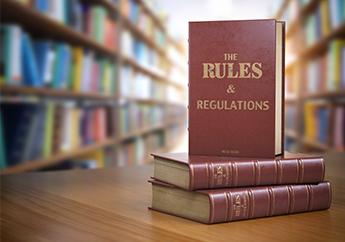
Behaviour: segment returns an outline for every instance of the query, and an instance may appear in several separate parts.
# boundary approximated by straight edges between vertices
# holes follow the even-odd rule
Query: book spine
[[[332,196],[330,182],[325,182],[315,185],[294,185],[267,187],[247,188],[235,189],[225,192],[221,195],[217,194],[217,195],[210,194],[211,209],[209,223],[215,223],[242,220],[254,218],[265,217],[280,215],[327,209],[330,208]]]
[[[312,183],[322,182],[324,178],[325,168],[324,162],[322,158],[301,158],[299,159],[273,160],[261,161],[254,160],[250,161],[235,161],[219,163],[206,162],[199,164],[190,164],[190,181],[189,190],[208,189],[224,187],[259,186],[257,185],[291,184]]]

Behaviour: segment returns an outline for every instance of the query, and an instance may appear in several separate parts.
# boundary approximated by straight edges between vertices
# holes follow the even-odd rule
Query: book
[[[332,198],[332,190],[329,182],[324,182],[317,184],[291,185],[253,187],[249,188],[239,188],[206,190],[188,191],[180,189],[168,184],[153,180],[149,180],[152,184],[152,209],[158,211],[203,223],[208,224],[227,222],[256,218],[297,213],[327,209],[330,207]]]
[[[331,128],[331,121],[333,125],[333,117],[332,106],[327,102],[307,101],[304,105],[304,126],[305,128],[304,133],[304,137],[307,141],[311,141],[316,142],[320,144],[329,145],[331,140],[332,140],[331,135],[332,135]]]
[[[53,137],[54,117],[54,113],[55,107],[54,103],[50,102],[49,102],[45,104],[46,106],[46,115],[44,119],[45,121],[44,128],[43,147],[43,155],[44,157],[48,157],[52,154],[53,144]]]
[[[22,59],[21,55],[22,51],[22,32],[21,28],[17,25],[11,24],[4,24],[0,27],[1,39],[1,47],[2,45],[1,52],[1,70],[4,75],[4,80],[5,84],[12,85],[18,85],[22,83],[22,79],[23,77],[21,59]]]
[[[331,42],[329,49],[328,55],[329,61],[328,65],[327,86],[328,90],[332,91],[339,90],[342,86],[344,81],[342,79],[342,72],[344,68],[343,67],[345,63],[342,60],[342,52],[345,48],[345,40],[337,39],[336,39]]]
[[[7,166],[6,162],[5,139],[3,130],[3,126],[2,115],[0,111],[0,169],[3,169]]]
[[[345,4],[343,0],[329,0],[329,6],[330,12],[333,14],[330,14],[330,19],[331,25],[333,28],[337,28],[340,24],[344,22],[345,18]]]
[[[46,103],[40,103],[42,104],[37,104],[38,108],[38,112],[36,116],[35,117],[37,120],[36,126],[34,130],[34,135],[32,139],[35,142],[31,142],[31,147],[29,148],[29,152],[28,157],[25,158],[25,160],[29,160],[29,161],[37,159],[42,158],[44,154],[44,142],[46,117],[48,110]]]
[[[57,44],[56,49],[56,59],[54,63],[53,72],[53,77],[52,84],[54,88],[59,89],[61,88],[64,89],[70,85],[68,85],[69,79],[69,75],[72,58],[71,54],[71,50],[69,46],[66,44]]]
[[[345,68],[341,68],[341,87],[339,88],[345,88]],[[342,50],[341,57],[342,55],[341,59],[341,62],[344,67],[345,63],[345,48],[343,48]]]
[[[37,104],[36,106],[35,115],[34,114],[32,120],[29,125],[28,134],[26,140],[24,140],[25,145],[23,151],[21,152],[22,154],[22,159],[20,160],[26,161],[30,161],[35,159],[35,158],[41,157],[41,154],[38,154],[38,157],[36,157],[36,153],[34,152],[33,152],[35,144],[35,143],[39,141],[35,139],[37,134],[41,132],[38,130],[38,126],[40,121],[40,115],[41,111],[40,109],[42,105]]]
[[[339,151],[343,151],[345,148],[345,106],[343,105],[338,105],[335,107],[334,116],[334,121],[333,140],[334,148]]]
[[[33,102],[28,103],[13,102],[9,103],[1,103],[0,109],[1,111],[3,130],[4,143],[6,158],[6,163],[8,166],[17,164],[26,161],[25,158],[27,148],[26,147],[31,145],[33,141],[30,137],[30,133],[33,133],[33,129],[35,124],[35,118],[39,111],[37,103]]]
[[[37,65],[39,81],[39,86],[44,86],[45,84],[50,82],[48,74],[46,74],[49,70],[53,56],[52,58],[51,53],[51,45],[52,45],[50,41],[46,41],[40,40],[42,41],[36,41],[33,43],[34,49],[35,57],[37,61]]]
[[[25,85],[29,86],[38,87],[41,85],[39,76],[39,72],[36,59],[35,57],[34,50],[31,38],[27,33],[23,33],[21,41],[22,45],[22,56],[21,63],[23,70],[23,80]]]
[[[313,156],[302,154],[297,154],[287,153],[282,157],[278,157],[274,159],[241,158],[209,156],[201,156],[189,155],[186,153],[165,153],[161,154],[153,154],[154,158],[154,179],[162,181],[187,190],[208,189],[227,187],[237,187],[267,185],[288,184],[316,183],[324,180],[325,167],[323,158],[319,156]]]
[[[274,20],[250,20],[246,21],[225,21],[189,22],[189,154],[196,155],[236,156],[249,157],[273,157],[283,152],[284,82],[283,68],[284,64],[284,49],[285,23]]]

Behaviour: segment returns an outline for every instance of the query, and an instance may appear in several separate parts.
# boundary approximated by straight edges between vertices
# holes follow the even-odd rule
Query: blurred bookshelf
[[[286,98],[285,105],[286,124],[285,131],[285,143],[286,149],[295,152],[344,152],[345,146],[345,10],[345,2],[341,0],[281,0],[277,6],[274,18],[285,21],[287,25],[285,79],[286,83],[285,94]]]
[[[151,161],[150,153],[170,150],[179,142],[186,130],[186,97],[187,93],[186,66],[186,51],[181,44],[170,36],[165,26],[165,20],[152,0],[35,0],[0,0],[1,8],[1,44],[0,117],[0,174],[10,174],[29,171],[59,169],[98,168],[143,164]]]

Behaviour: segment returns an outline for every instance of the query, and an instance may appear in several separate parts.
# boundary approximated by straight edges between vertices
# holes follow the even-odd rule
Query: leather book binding
[[[206,190],[188,191],[180,189],[168,184],[153,180],[151,180],[153,191],[153,203],[151,209],[181,217],[208,224],[226,222],[256,218],[305,212],[319,210],[327,209],[331,206],[332,194],[330,182],[324,182],[317,184],[293,185],[263,186],[259,187]],[[179,208],[179,205],[189,207],[186,209],[174,209],[175,206]],[[199,200],[200,205],[193,202]],[[208,203],[204,207],[202,203]],[[165,191],[160,194],[160,190]],[[193,203],[194,206],[187,205]]]
[[[246,157],[272,157],[283,154],[284,120],[284,68],[285,24],[273,19],[261,20],[221,21],[189,22],[189,153],[193,155],[229,156]]]
[[[240,158],[209,156],[196,156],[185,153],[174,153],[152,154],[154,157],[154,178],[161,181],[189,190],[208,189],[230,187],[236,187],[283,184],[293,184],[314,183],[323,182],[325,173],[325,165],[322,157],[303,154],[294,154],[285,152],[284,156],[279,156],[274,159],[252,158]]]

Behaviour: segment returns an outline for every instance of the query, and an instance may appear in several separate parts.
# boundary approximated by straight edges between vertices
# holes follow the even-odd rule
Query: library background
[[[285,148],[290,151],[315,153],[332,152],[344,152],[345,144],[345,4],[343,0],[283,0],[249,1],[224,0],[218,1],[205,0],[199,1],[131,0],[0,0],[1,5],[0,156],[0,174],[11,174],[29,171],[102,168],[145,164],[151,162],[150,153],[165,151],[187,150],[188,56],[188,21],[196,20],[225,19],[274,18],[287,21],[286,58],[286,89]]]

